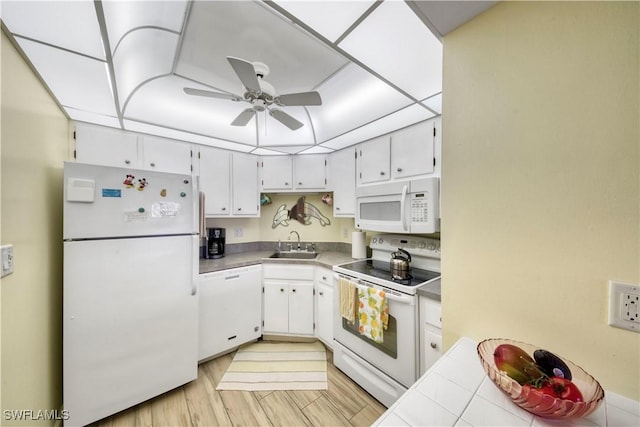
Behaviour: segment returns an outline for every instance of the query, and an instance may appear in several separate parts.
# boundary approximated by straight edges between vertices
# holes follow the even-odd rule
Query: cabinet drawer
[[[432,325],[438,328],[442,328],[441,309],[441,302],[425,297],[420,297],[420,313],[421,321]]]
[[[263,265],[263,278],[302,280],[306,280],[313,281],[314,277],[314,270],[313,266],[307,265],[300,265],[285,263],[274,263],[272,264],[268,263]]]

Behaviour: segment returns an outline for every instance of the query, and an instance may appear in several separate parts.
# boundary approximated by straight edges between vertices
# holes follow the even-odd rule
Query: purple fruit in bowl
[[[570,370],[566,363],[560,358],[547,350],[539,349],[532,353],[536,363],[545,374],[550,377],[555,377],[564,378],[568,380],[572,380],[572,375]]]

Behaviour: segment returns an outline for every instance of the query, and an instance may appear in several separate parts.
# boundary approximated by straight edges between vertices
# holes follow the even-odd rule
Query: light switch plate
[[[1,269],[1,277],[4,277],[14,272],[13,245],[5,245],[0,247],[1,251],[1,256],[2,262]]]
[[[613,281],[609,281],[609,313],[608,324],[612,326],[640,333],[640,285],[619,282]]]

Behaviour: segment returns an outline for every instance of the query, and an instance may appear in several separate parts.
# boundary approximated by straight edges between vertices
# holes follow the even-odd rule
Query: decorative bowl
[[[604,399],[604,391],[598,382],[579,366],[568,360],[559,356],[568,366],[572,374],[572,381],[578,388],[582,394],[584,402],[576,402],[551,396],[540,391],[533,387],[523,387],[518,382],[511,378],[503,371],[497,369],[494,359],[494,351],[500,344],[511,344],[521,348],[532,357],[534,351],[541,348],[527,343],[506,339],[488,339],[478,343],[477,350],[484,370],[500,389],[510,397],[515,404],[535,415],[548,418],[580,418],[592,413]]]

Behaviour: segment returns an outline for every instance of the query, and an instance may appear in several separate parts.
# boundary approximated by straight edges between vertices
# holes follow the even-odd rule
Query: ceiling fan
[[[239,78],[245,89],[243,96],[185,87],[183,90],[186,94],[238,101],[244,101],[250,103],[251,107],[244,110],[232,121],[231,126],[245,126],[254,116],[257,112],[268,111],[269,115],[276,119],[291,130],[296,130],[303,126],[301,122],[285,112],[273,106],[317,106],[323,104],[319,92],[305,92],[277,95],[274,87],[263,79],[269,72],[269,68],[266,64],[259,62],[251,62],[235,57],[227,57],[228,61]]]

